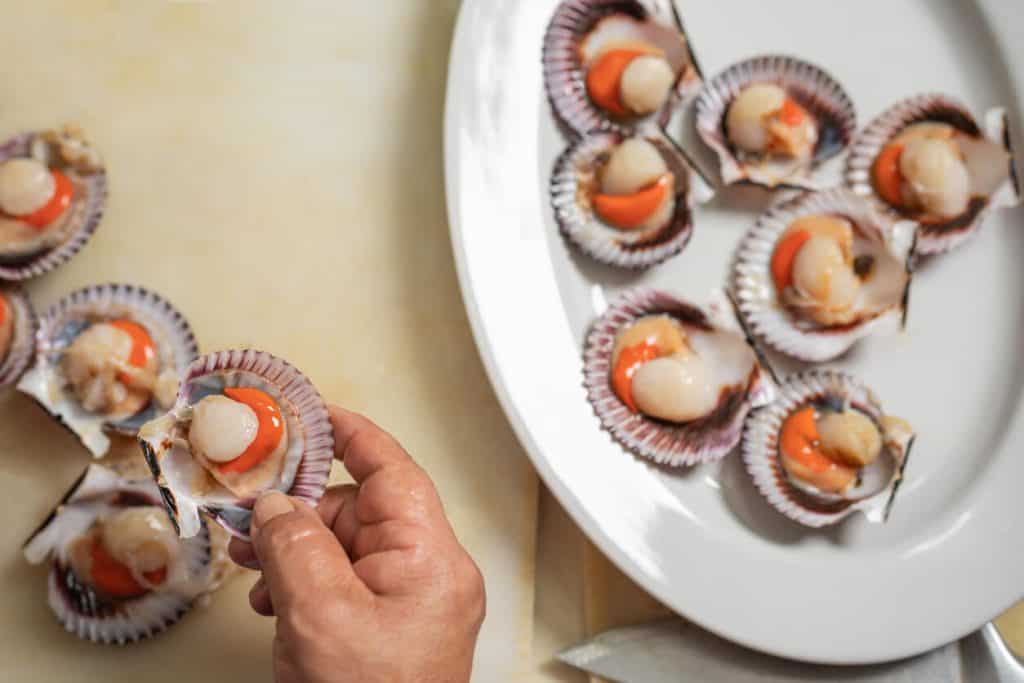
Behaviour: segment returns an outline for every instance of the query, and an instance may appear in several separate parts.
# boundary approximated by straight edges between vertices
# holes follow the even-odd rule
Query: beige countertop
[[[485,380],[462,307],[451,256],[443,191],[441,127],[447,54],[457,3],[449,0],[388,0],[384,2],[127,2],[112,0],[35,0],[6,4],[0,28],[0,58],[13,69],[5,70],[0,135],[72,121],[81,122],[108,162],[111,191],[108,211],[96,236],[71,263],[28,287],[37,304],[45,307],[73,288],[102,281],[137,282],[165,295],[188,316],[204,350],[253,345],[280,355],[304,370],[330,401],[367,413],[398,436],[435,479],[460,537],[478,560],[487,579],[490,604],[477,661],[478,681],[507,681],[527,678],[532,617],[536,481]],[[0,399],[0,576],[8,596],[0,602],[0,678],[14,681],[268,681],[271,623],[250,613],[245,596],[252,577],[238,578],[206,608],[195,610],[165,636],[125,649],[92,646],[63,633],[45,605],[45,571],[25,565],[19,545],[88,461],[86,451],[27,399],[10,393]]]

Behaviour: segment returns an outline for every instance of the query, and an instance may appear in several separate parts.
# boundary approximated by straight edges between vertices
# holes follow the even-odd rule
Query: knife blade
[[[643,624],[610,630],[560,653],[557,657],[565,663],[612,681],[627,683],[664,683],[686,681],[705,683],[788,683],[808,681],[841,681],[845,683],[1024,683],[1024,666],[1009,650],[992,623],[964,639],[910,659],[876,665],[845,667],[810,664],[777,658],[741,647],[714,635],[678,617],[670,617]]]

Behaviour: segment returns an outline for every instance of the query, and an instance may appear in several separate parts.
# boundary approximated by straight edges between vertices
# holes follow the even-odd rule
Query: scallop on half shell
[[[159,295],[135,285],[103,284],[80,289],[63,298],[40,318],[36,338],[35,365],[22,376],[17,386],[74,433],[95,457],[103,457],[111,446],[107,431],[134,437],[142,424],[169,407],[173,401],[181,373],[198,354],[197,344],[189,324],[180,312]]]
[[[97,229],[105,207],[107,192],[106,170],[95,149],[90,145],[79,126],[67,125],[60,129],[20,134],[0,145],[0,280],[24,280],[53,270],[77,254]]]
[[[641,269],[659,263],[681,251],[689,241],[693,232],[692,207],[710,196],[710,190],[671,143],[660,133],[624,137],[616,133],[599,133],[585,137],[571,144],[556,162],[550,185],[551,198],[556,220],[564,237],[582,251],[596,260],[617,267]]]
[[[30,364],[33,357],[37,324],[37,318],[30,300],[22,289],[16,285],[0,286],[0,388],[15,384]]]
[[[834,524],[857,511],[862,511],[871,522],[881,522],[887,520],[907,464],[914,433],[905,421],[885,414],[877,397],[860,381],[844,373],[828,370],[812,370],[791,377],[782,384],[775,401],[751,414],[744,431],[742,449],[745,466],[758,489],[779,512],[805,526],[820,527]]]
[[[721,179],[726,185],[747,181],[770,188],[781,186],[814,189],[831,184],[818,174],[819,166],[848,147],[856,129],[856,113],[852,101],[841,86],[825,71],[804,61],[788,56],[771,55],[752,58],[733,65],[705,84],[696,100],[696,124],[698,135],[718,156]]]
[[[1015,174],[1005,109],[997,108],[987,111],[981,125],[962,102],[944,94],[923,94],[898,102],[873,120],[854,140],[847,162],[846,183],[857,193],[869,198],[884,210],[920,223],[919,254],[934,254],[948,251],[961,244],[977,231],[993,209],[1016,205],[1020,200],[1020,191]]]
[[[916,228],[912,222],[894,220],[848,190],[840,188],[826,191],[807,193],[782,201],[762,215],[741,242],[734,260],[731,287],[742,321],[751,333],[782,353],[809,362],[823,362],[840,356],[861,339],[871,335],[894,333],[902,329],[908,305]]]
[[[647,125],[665,125],[674,105],[693,94],[700,85],[701,77],[674,4],[668,0],[565,0],[557,7],[545,35],[542,60],[548,97],[558,117],[579,136],[601,130],[628,135]]]
[[[247,540],[253,503],[260,493],[274,488],[315,506],[325,491],[333,459],[334,437],[326,406],[311,382],[290,364],[268,353],[253,350],[216,352],[199,358],[186,370],[174,405],[168,413],[145,424],[139,432],[140,445],[161,492],[172,521],[182,537],[189,537],[200,531],[201,512],[209,514],[231,534]]]
[[[738,444],[744,420],[751,408],[766,403],[772,397],[772,385],[755,352],[724,307],[703,309],[664,292],[640,289],[623,294],[593,325],[584,344],[584,382],[589,399],[603,427],[628,450],[659,463],[674,466],[685,466],[714,461],[724,456]]]
[[[211,545],[205,522],[192,539],[178,539],[163,507],[159,491],[152,481],[124,479],[112,470],[92,463],[23,547],[24,556],[32,565],[49,562],[48,603],[65,629],[83,639],[101,643],[124,645],[157,635],[176,623],[198,598],[212,590]]]

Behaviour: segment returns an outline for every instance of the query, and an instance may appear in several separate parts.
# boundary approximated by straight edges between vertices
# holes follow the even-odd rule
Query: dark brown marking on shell
[[[126,601],[117,600],[103,595],[96,590],[85,580],[77,576],[73,570],[68,566],[59,563],[56,564],[58,588],[66,602],[78,613],[92,617],[107,618],[115,616],[119,613],[121,604]]]
[[[856,275],[862,280],[867,279],[874,270],[875,258],[869,254],[862,254],[854,259],[853,264],[853,269]]]
[[[22,544],[22,548],[28,545],[36,535],[44,529],[55,518],[61,507],[69,501],[82,484],[89,471],[87,466],[63,495],[59,501],[44,520],[28,537]]]
[[[706,435],[713,435],[722,434],[736,418],[737,414],[741,412],[746,402],[749,389],[736,385],[722,388],[719,400],[713,411],[704,417],[682,423],[672,422],[641,413],[635,414],[637,418],[652,424],[673,434],[673,438],[681,440],[685,437],[690,440],[699,439]],[[746,387],[753,386],[759,374],[756,367],[750,377]]]
[[[898,131],[894,137],[911,125],[916,123],[931,122],[945,123],[973,137],[980,137],[982,132],[976,122],[970,114],[958,108],[952,107],[942,102],[935,102],[933,106],[925,110],[921,115]]]
[[[913,272],[916,265],[917,245],[920,234],[920,230],[915,228],[912,239],[910,248],[907,255],[905,265],[905,271],[908,277],[901,299],[902,314],[901,319],[901,329],[905,329],[908,315],[911,286],[913,282]]]
[[[705,81],[702,69],[699,64],[694,48],[677,7],[674,1],[669,3],[673,19],[678,30],[681,34],[685,42],[689,56],[689,61],[697,76],[701,82]],[[685,67],[674,85],[678,86],[680,80],[685,78]]]
[[[900,488],[904,480],[904,474],[908,464],[911,450],[916,440],[916,435],[910,437],[910,439],[904,451],[903,458],[900,468],[899,474],[884,508],[883,521],[887,521],[890,515],[895,502],[896,495]]]
[[[972,197],[966,210],[960,215],[954,218],[947,220],[930,221],[920,215],[906,214],[919,222],[922,230],[926,233],[944,235],[965,231],[971,228],[978,216],[988,205],[988,197]]]
[[[687,230],[691,222],[691,212],[689,207],[686,203],[686,195],[677,192],[675,200],[677,207],[673,214],[672,219],[667,222],[665,226],[644,240],[630,243],[618,241],[619,247],[628,252],[642,251],[669,241]]]
[[[1003,113],[1003,137],[1002,142],[1005,149],[1011,154],[1008,162],[1009,168],[1009,176],[1015,196],[1019,197],[1021,193],[1020,181],[1014,161],[1012,151],[1013,148],[1009,130],[1009,123],[1007,115]]]
[[[884,312],[865,313],[848,322],[829,326],[823,326],[812,322],[797,312],[788,307],[784,306],[784,310],[790,318],[805,330],[818,334],[841,334],[849,332],[858,326],[870,321],[882,315]]]
[[[606,18],[613,15],[620,14],[626,15],[638,21],[646,21],[648,18],[648,14],[644,7],[638,3],[630,0],[623,0],[615,2],[608,2],[602,7],[593,13],[593,20],[589,23],[581,26],[581,30],[576,33],[580,37],[585,36],[591,32],[596,25]]]
[[[770,362],[765,352],[760,345],[758,338],[753,334],[741,312],[739,304],[732,289],[727,288],[725,292],[727,298],[731,306],[734,316],[743,334],[748,345],[753,351],[761,368],[765,369],[776,386],[781,384],[779,376]]]
[[[157,454],[151,446],[145,440],[139,439],[139,443],[143,452],[144,458],[152,474],[159,490],[163,504],[176,534],[180,535],[180,525],[178,521],[178,517],[179,513],[175,499],[172,493],[165,485],[161,483],[162,477],[158,461]],[[164,447],[167,448],[171,444],[167,443]]]
[[[675,300],[658,300],[658,309],[644,314],[647,315],[655,315],[663,313],[675,318],[684,323],[699,328],[704,331],[711,332],[714,328],[704,311],[697,307]],[[628,325],[634,322],[639,318],[634,318]]]
[[[141,493],[133,491],[119,491],[111,501],[111,505],[118,507],[136,507],[159,506],[161,502]]]

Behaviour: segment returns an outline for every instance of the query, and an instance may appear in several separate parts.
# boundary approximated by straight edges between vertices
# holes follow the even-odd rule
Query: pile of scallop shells
[[[62,626],[79,637],[99,643],[128,644],[160,634],[196,605],[206,601],[233,571],[226,550],[229,537],[248,538],[251,510],[258,494],[274,488],[316,505],[325,490],[333,457],[333,433],[324,402],[310,381],[288,362],[257,350],[223,351],[202,356],[186,316],[161,295],[136,285],[111,283],[88,286],[68,294],[38,315],[20,282],[47,273],[77,254],[100,223],[106,201],[106,169],[100,155],[78,126],[21,134],[0,145],[0,388],[17,388],[75,436],[94,461],[23,546],[26,561],[50,566],[46,601]],[[136,456],[110,455],[115,438],[134,441]]]
[[[694,209],[728,184],[753,184],[780,193],[739,242],[724,287],[708,302],[690,302],[666,292],[642,288],[626,291],[594,321],[584,341],[582,377],[599,424],[627,451],[667,466],[694,466],[739,452],[757,490],[781,513],[806,527],[833,525],[856,511],[875,522],[887,520],[906,470],[914,434],[910,424],[883,411],[881,400],[855,376],[816,365],[838,359],[865,337],[899,333],[906,323],[913,272],[921,257],[949,252],[974,235],[993,212],[1020,201],[1005,112],[996,108],[978,117],[962,101],[945,94],[924,94],[898,101],[859,130],[854,100],[825,68],[788,55],[763,55],[737,62],[709,80],[702,74],[674,3],[657,0],[563,0],[550,20],[543,46],[543,74],[552,113],[568,144],[551,171],[550,198],[555,221],[569,246],[610,267],[642,271],[684,252],[694,232]],[[770,360],[795,370],[789,377],[778,377]],[[679,117],[692,129],[692,143],[678,128]]]

